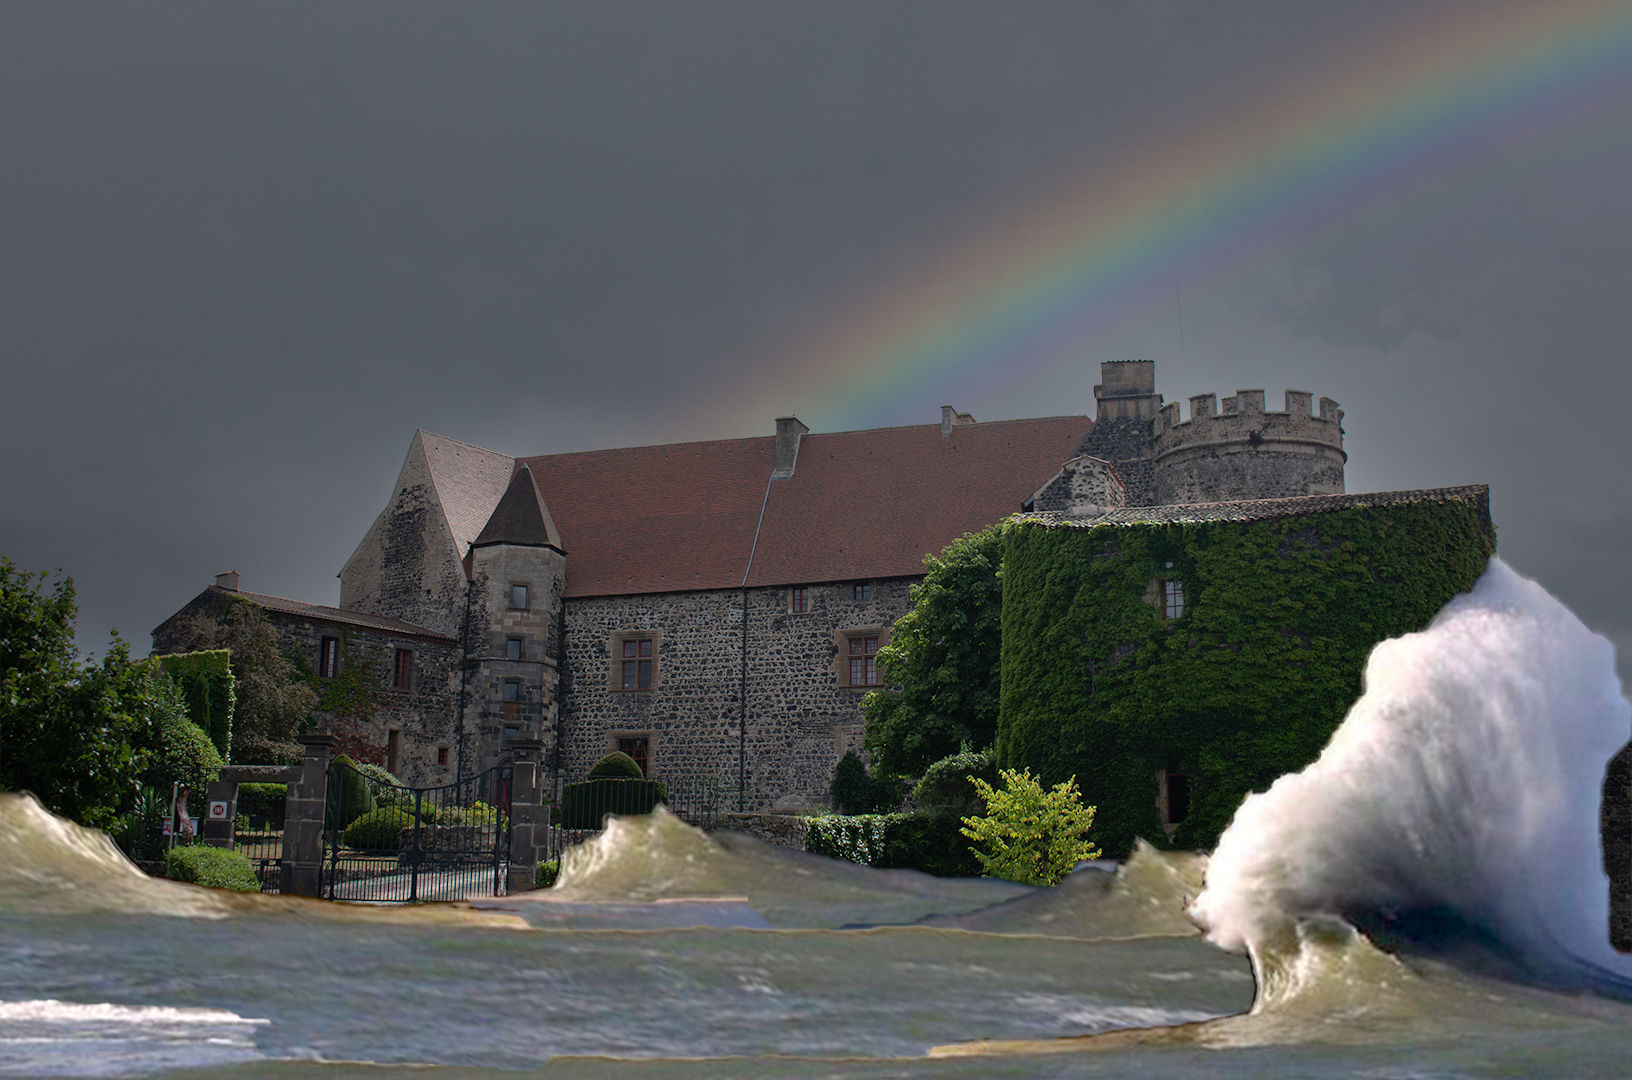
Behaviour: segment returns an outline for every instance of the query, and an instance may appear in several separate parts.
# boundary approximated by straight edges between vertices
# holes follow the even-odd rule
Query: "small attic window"
[[[510,608],[514,610],[528,610],[528,586],[524,584],[512,584],[510,594]]]

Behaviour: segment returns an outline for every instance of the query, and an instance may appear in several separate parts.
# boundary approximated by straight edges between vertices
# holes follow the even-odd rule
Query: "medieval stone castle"
[[[593,762],[614,749],[631,753],[655,777],[716,783],[750,809],[820,805],[839,756],[860,744],[862,695],[888,680],[875,658],[922,574],[922,559],[958,537],[1026,509],[1092,517],[1138,507],[1323,496],[1343,493],[1342,413],[1334,401],[1287,390],[1284,411],[1267,411],[1262,390],[1192,397],[1188,421],[1156,391],[1152,361],[1107,362],[1094,392],[1098,415],[980,423],[946,405],[939,424],[814,435],[794,417],[779,418],[772,436],[517,458],[421,431],[415,435],[388,502],[343,568],[338,608],[242,591],[236,573],[226,574],[153,632],[155,653],[180,649],[184,619],[244,601],[259,606],[321,680],[362,670],[377,688],[378,705],[354,737],[363,753],[415,784],[447,783],[498,761],[514,737],[541,737],[555,783],[580,779]]]

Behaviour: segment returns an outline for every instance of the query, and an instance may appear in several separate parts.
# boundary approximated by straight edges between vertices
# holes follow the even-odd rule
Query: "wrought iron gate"
[[[328,775],[323,835],[322,896],[336,900],[395,902],[447,900],[504,894],[510,854],[512,766],[502,764],[477,776],[448,785],[424,788],[405,787],[382,781],[344,762],[333,762]]]

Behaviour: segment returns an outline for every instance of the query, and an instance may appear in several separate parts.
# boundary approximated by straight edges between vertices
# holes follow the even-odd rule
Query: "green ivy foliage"
[[[201,727],[190,720],[184,692],[160,666],[152,668],[150,695],[154,703],[151,713],[157,725],[157,739],[141,782],[168,793],[176,782],[185,785],[191,797],[191,808],[196,811],[205,801],[210,783],[215,780],[225,762],[210,738]]]
[[[1471,588],[1496,548],[1485,500],[1469,496],[1247,523],[1207,522],[1057,527],[1017,520],[1004,528],[1002,708],[995,749],[1000,765],[1035,769],[1048,784],[1076,775],[1086,798],[1099,807],[1094,836],[1109,854],[1124,855],[1136,837],[1163,842],[1156,802],[1158,769],[1175,768],[1190,778],[1190,812],[1169,841],[1174,846],[1201,850],[1213,846],[1244,796],[1313,761],[1360,693],[1363,664],[1376,642],[1423,628],[1450,598]],[[1173,621],[1145,597],[1155,577],[1181,581],[1187,609]]]
[[[878,662],[887,672],[889,687],[868,692],[863,701],[866,722],[864,745],[878,775],[917,776],[934,761],[958,752],[963,744],[985,749],[993,742],[999,710],[999,655],[1002,606],[1001,561],[1003,544],[1001,526],[993,526],[979,533],[967,534],[925,560],[926,577],[911,589],[912,609],[894,624],[888,644],[879,651]]]
[[[230,751],[234,708],[236,701],[235,679],[230,666],[230,651],[226,649],[212,649],[195,652],[157,656],[157,661],[181,690],[189,719],[206,732],[218,752],[224,757]]]

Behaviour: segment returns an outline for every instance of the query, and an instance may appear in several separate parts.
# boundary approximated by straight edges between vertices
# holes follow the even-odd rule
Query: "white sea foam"
[[[1596,965],[1628,975],[1630,965],[1607,945],[1607,881],[1602,871],[1598,827],[1600,793],[1606,763],[1628,740],[1631,711],[1614,671],[1612,647],[1538,585],[1494,559],[1473,590],[1447,604],[1427,630],[1377,645],[1366,667],[1364,692],[1317,762],[1245,801],[1209,862],[1204,890],[1191,910],[1213,941],[1227,948],[1249,950],[1259,963],[1267,950],[1297,947],[1295,923],[1307,917],[1365,911],[1430,911],[1448,914],[1520,951],[1553,963]]]
[[[179,1025],[219,1025],[230,1024],[254,1026],[269,1023],[266,1019],[244,1018],[228,1010],[163,1006],[130,1006],[107,1003],[78,1003],[49,999],[15,1001],[0,1001],[0,1024],[25,1022],[39,1024],[124,1024],[174,1026]]]

